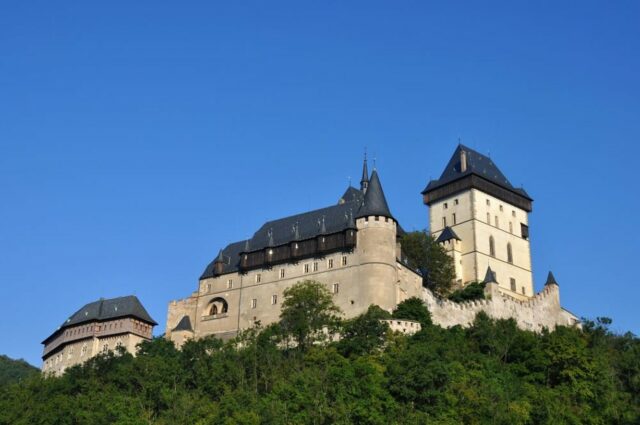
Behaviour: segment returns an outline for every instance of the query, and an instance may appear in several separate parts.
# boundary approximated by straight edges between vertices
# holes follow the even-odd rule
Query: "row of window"
[[[511,277],[510,278],[510,288],[512,292],[516,292],[517,294],[517,283],[515,278]],[[525,295],[526,293],[525,287],[521,285],[520,289],[522,294]],[[494,276],[496,281],[500,281],[498,279],[498,276],[496,272],[494,272]]]
[[[303,266],[303,273],[306,274],[312,272],[310,271],[317,272],[319,269],[319,261],[315,261],[310,263],[305,263]],[[333,258],[329,258],[327,261],[327,269],[333,269],[335,265],[335,262]],[[226,289],[234,289],[234,283],[233,279],[227,279]],[[344,266],[348,265],[348,258],[346,255],[341,257],[340,264]],[[285,278],[286,274],[285,268],[281,268],[278,275],[280,279]],[[262,277],[262,273],[257,273],[255,276],[255,283],[261,283]],[[208,282],[207,287],[207,292],[210,292],[212,289],[212,284]]]
[[[335,294],[339,293],[339,283],[334,283],[332,286],[332,293]],[[271,296],[271,305],[276,305],[278,302],[278,295],[275,294]],[[253,309],[257,308],[258,303],[258,299],[254,297],[251,301],[251,308]]]

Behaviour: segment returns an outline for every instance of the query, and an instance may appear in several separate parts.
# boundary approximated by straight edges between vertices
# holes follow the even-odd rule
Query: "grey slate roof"
[[[372,173],[370,181],[364,197],[363,203],[356,216],[358,218],[368,216],[381,216],[393,218],[387,203],[380,181],[377,171],[375,169]]]
[[[354,219],[370,215],[376,215],[393,218],[389,210],[382,188],[377,171],[373,170],[366,195],[359,190],[350,186],[345,192],[337,205],[327,207],[267,222],[248,240],[250,252],[261,250],[269,246],[279,246],[298,240],[304,240],[313,238],[321,234],[330,234],[339,232],[355,227]],[[199,279],[203,279],[214,276],[214,265],[220,258],[223,263],[222,274],[235,272],[239,270],[240,254],[244,252],[248,241],[243,240],[229,245],[222,250],[216,258],[206,268]],[[398,225],[398,234],[405,233]]]
[[[172,330],[172,332],[179,331],[186,331],[193,332],[193,330],[189,316],[185,315],[184,315],[179,322]]]
[[[435,242],[439,243],[448,241],[452,239],[454,239],[461,240],[454,231],[451,227],[448,226],[444,228],[444,229]]]
[[[554,285],[559,286],[552,272],[550,270],[546,281],[545,286],[550,285]]]
[[[497,283],[497,281],[495,275],[495,274],[490,267],[488,267],[486,273],[483,283]]]
[[[131,316],[153,325],[158,325],[149,315],[136,296],[131,295],[109,299],[101,299],[87,304],[70,316],[61,326],[61,328],[78,325],[85,322],[110,320],[118,318]]]
[[[530,200],[532,200],[524,189],[514,187],[489,157],[463,145],[458,145],[454,153],[439,179],[430,181],[426,187],[422,192],[423,194],[466,176],[473,174],[481,177],[499,186],[516,193]],[[465,172],[461,172],[460,151],[466,152],[467,158],[467,168]]]

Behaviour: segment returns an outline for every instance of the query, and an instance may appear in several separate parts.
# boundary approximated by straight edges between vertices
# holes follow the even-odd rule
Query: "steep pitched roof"
[[[531,200],[526,191],[522,188],[515,188],[492,160],[488,157],[470,148],[463,145],[459,145],[454,152],[449,162],[445,168],[439,179],[430,181],[426,187],[421,193],[424,194],[468,175],[477,175],[501,187],[517,194]],[[466,170],[462,172],[461,155],[462,151],[466,153]]]
[[[454,231],[451,227],[447,226],[442,232],[439,236],[436,241],[438,243],[449,241],[449,240],[454,239],[461,240]]]
[[[185,315],[184,315],[179,322],[172,330],[172,332],[181,331],[186,331],[193,332],[193,330],[189,316]]]
[[[393,218],[387,203],[377,171],[374,169],[367,189],[364,198],[363,202],[356,216],[358,218],[368,216],[381,216]]]
[[[364,195],[362,191],[355,188],[351,186],[349,186],[338,202],[340,204],[347,202],[360,202],[364,199]]]
[[[495,274],[490,267],[488,267],[486,273],[483,283],[497,283],[497,281],[495,275]]]
[[[155,326],[157,324],[149,315],[136,296],[132,295],[109,299],[101,299],[87,304],[70,316],[61,326],[61,328],[75,325],[91,321],[99,321],[110,320],[122,317],[132,316]]]
[[[295,241],[310,239],[322,234],[328,234],[340,232],[354,227],[353,219],[360,207],[362,198],[354,195],[352,200],[328,207],[267,222],[258,229],[249,241],[250,251],[259,251],[268,246],[279,246]],[[224,258],[222,274],[238,271],[241,253],[245,251],[246,240],[230,244],[222,250],[221,254]],[[207,266],[200,279],[203,279],[214,276],[214,264],[217,259]]]
[[[550,270],[546,281],[545,286],[550,285],[554,285],[559,286],[552,272]]]

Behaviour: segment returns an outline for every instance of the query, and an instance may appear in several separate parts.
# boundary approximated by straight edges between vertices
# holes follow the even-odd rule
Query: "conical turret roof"
[[[559,286],[552,272],[550,271],[549,271],[546,283],[545,282],[545,286],[550,285],[554,285]]]
[[[490,267],[488,267],[486,273],[483,283],[497,283],[497,281],[495,275],[495,274]]]
[[[357,214],[357,218],[368,216],[381,216],[393,218],[387,203],[380,181],[377,171],[374,169],[365,195],[363,203]]]

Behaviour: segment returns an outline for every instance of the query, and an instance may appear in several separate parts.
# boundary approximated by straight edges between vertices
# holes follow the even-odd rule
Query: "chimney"
[[[467,168],[467,155],[465,151],[461,149],[460,154],[460,170],[462,173],[466,172]]]

